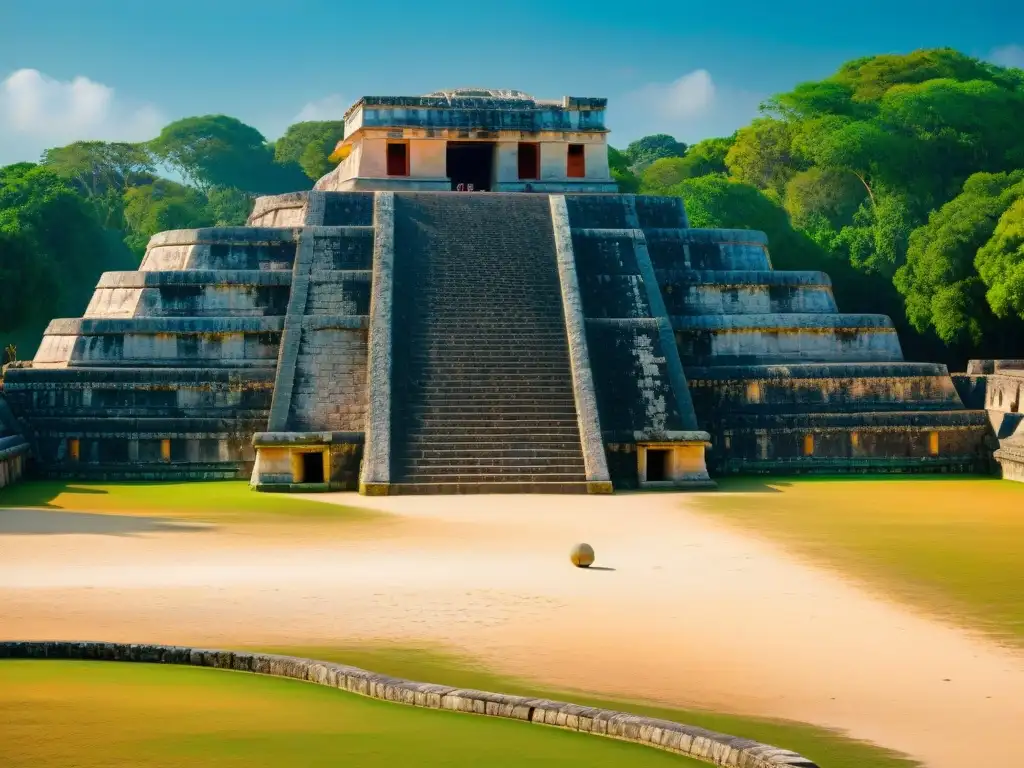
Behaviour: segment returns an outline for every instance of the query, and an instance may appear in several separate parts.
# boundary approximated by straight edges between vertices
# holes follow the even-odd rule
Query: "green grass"
[[[48,768],[58,766],[81,768],[178,768],[184,765],[236,767],[395,766],[568,766],[695,767],[703,763],[640,745],[507,720],[401,706],[298,681],[210,669],[153,665],[63,661],[0,661],[0,762],[7,768]]]
[[[324,521],[365,521],[385,517],[382,513],[294,497],[289,494],[254,492],[246,481],[93,483],[72,481],[30,481],[16,484],[0,490],[0,508],[39,508],[77,512],[156,515],[178,519],[207,520],[222,522],[266,520],[281,521],[317,520]]]
[[[644,703],[601,698],[579,692],[558,691],[519,680],[499,676],[476,664],[441,651],[395,647],[279,647],[241,650],[257,650],[347,664],[400,678],[516,695],[547,698],[670,720],[759,741],[795,751],[815,761],[823,768],[914,768],[919,763],[871,744],[854,740],[832,731],[804,724],[650,705]]]
[[[1024,484],[986,478],[928,478],[904,477],[820,478],[773,480],[736,479],[720,482],[720,493],[699,496],[697,505],[709,515],[777,541],[816,562],[838,570],[908,604],[985,633],[1014,647],[1024,645]]]

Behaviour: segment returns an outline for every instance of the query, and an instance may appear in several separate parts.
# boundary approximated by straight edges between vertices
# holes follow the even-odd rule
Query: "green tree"
[[[65,314],[81,313],[101,271],[123,268],[127,265],[109,248],[107,239],[88,202],[72,188],[72,184],[47,168],[27,162],[0,168],[0,307],[0,330],[8,331]]]
[[[851,60],[841,67],[832,80],[849,87],[855,100],[864,102],[877,101],[894,86],[923,83],[930,80],[949,79],[958,81],[989,80],[1010,88],[1019,87],[1022,77],[1008,70],[980,61],[949,48],[917,50],[907,55],[881,55]]]
[[[739,130],[736,135],[736,140],[728,151],[725,161],[731,175],[738,180],[774,194],[780,200],[786,184],[793,175],[804,167],[792,150],[794,128],[790,123],[770,118],[757,118],[748,126]]]
[[[759,230],[766,233],[772,246],[773,264],[776,269],[826,269],[830,262],[827,254],[807,236],[794,228],[782,207],[754,186],[719,175],[708,175],[683,181],[672,190],[684,200],[691,226],[699,228],[734,228]]]
[[[785,186],[784,205],[795,226],[806,231],[827,225],[834,233],[853,222],[853,218],[865,197],[865,189],[854,176],[842,170],[813,166],[807,170],[799,172],[792,176]]]
[[[629,144],[624,153],[628,159],[630,170],[635,174],[641,173],[645,168],[658,159],[672,157],[681,157],[685,154],[687,146],[670,135],[664,134],[654,134],[639,139]]]
[[[169,124],[149,146],[154,155],[165,164],[179,172],[182,177],[205,193],[214,187],[229,187],[256,194],[271,194],[301,189],[308,186],[308,179],[296,163],[278,164],[274,162],[274,150],[256,129],[234,118],[222,115],[209,115],[182,119]]]
[[[156,233],[168,230],[192,228],[213,225],[215,221],[208,208],[206,198],[195,190],[165,179],[159,179],[152,184],[133,188],[125,194],[125,217],[127,225],[126,244],[140,258],[144,253],[149,240]]]
[[[210,190],[207,196],[208,201],[206,213],[216,226],[241,226],[245,224],[253,206],[254,197],[237,189],[220,187]],[[201,226],[198,224],[189,226]]]
[[[737,139],[735,134],[730,137],[705,139],[689,147],[683,158],[682,168],[684,173],[684,178],[690,178],[719,173],[724,174],[728,172],[726,161],[727,154]]]
[[[979,249],[975,261],[976,266],[983,281],[987,287],[986,298],[996,317],[1005,318],[1015,315],[1024,320],[1024,185],[1020,185],[1020,196],[1015,199],[1001,216],[992,236],[986,244]]]
[[[630,194],[638,192],[640,185],[639,180],[629,167],[629,160],[625,153],[610,146],[608,150],[609,165],[612,178],[617,182],[620,192]]]
[[[282,137],[275,142],[274,149],[275,162],[282,164],[294,163],[299,165],[308,177],[315,181],[328,173],[336,165],[328,159],[338,142],[344,137],[344,121],[309,121],[291,125]]]
[[[1001,217],[1013,203],[1024,195],[1024,171],[997,174],[981,173],[972,175],[964,185],[962,193],[930,215],[925,225],[913,231],[910,237],[906,263],[895,273],[895,286],[905,298],[907,317],[919,332],[931,329],[947,344],[968,342],[975,345],[981,344],[985,333],[994,330],[996,324],[985,298],[985,284],[974,264],[980,250],[992,238]],[[986,259],[994,257],[998,246],[993,246],[993,252],[983,259],[994,284],[998,284],[998,277],[1005,273]]]
[[[645,194],[662,194],[665,190],[678,184],[687,178],[687,168],[683,157],[659,158],[645,168],[640,175],[640,191]]]
[[[42,164],[62,178],[69,180],[75,189],[90,201],[101,224],[107,228],[120,228],[123,211],[122,196],[126,188],[134,184],[147,183],[152,180],[155,170],[151,156],[143,145],[119,142],[81,141],[63,147],[48,149],[43,153]]]

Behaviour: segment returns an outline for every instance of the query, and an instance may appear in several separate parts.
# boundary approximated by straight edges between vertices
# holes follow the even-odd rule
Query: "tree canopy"
[[[685,154],[687,146],[670,135],[662,134],[655,134],[644,137],[629,144],[624,152],[629,162],[629,169],[636,174],[641,173],[645,168],[658,159],[673,157],[681,157]]]
[[[216,187],[228,187],[255,194],[274,194],[308,187],[308,180],[297,162],[275,163],[273,148],[256,129],[234,118],[222,115],[209,115],[182,119],[167,125],[148,146],[156,158],[179,173],[188,182],[204,192]]]
[[[301,167],[306,176],[315,181],[328,173],[335,165],[329,158],[338,142],[344,137],[344,121],[312,121],[293,124],[274,145],[274,161],[280,164],[294,163]]]

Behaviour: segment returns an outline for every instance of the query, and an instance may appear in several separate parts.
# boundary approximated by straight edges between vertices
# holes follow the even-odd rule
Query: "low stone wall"
[[[408,681],[349,666],[287,656],[166,646],[89,642],[0,642],[0,658],[16,659],[87,660],[172,664],[223,669],[297,679],[374,698],[419,707],[514,719],[624,740],[688,756],[711,764],[746,768],[818,768],[814,762],[791,751],[670,721],[543,699],[514,696]]]

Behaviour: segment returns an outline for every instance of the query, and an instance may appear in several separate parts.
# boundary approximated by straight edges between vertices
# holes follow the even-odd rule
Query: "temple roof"
[[[533,97],[521,91],[506,89],[464,88],[455,88],[457,89],[435,91],[425,95],[429,97],[441,97],[446,98],[450,101],[454,99],[465,98],[489,98],[506,101],[535,101]]]

